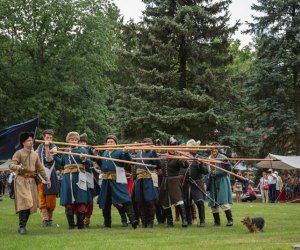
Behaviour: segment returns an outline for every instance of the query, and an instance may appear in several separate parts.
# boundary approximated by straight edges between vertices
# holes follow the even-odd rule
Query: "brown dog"
[[[263,231],[264,226],[265,224],[265,220],[261,217],[256,217],[252,218],[248,216],[241,221],[247,228],[248,228],[250,232],[254,232],[256,233],[262,231]]]

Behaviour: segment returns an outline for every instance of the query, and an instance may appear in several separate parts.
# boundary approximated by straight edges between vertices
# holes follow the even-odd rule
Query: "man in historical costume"
[[[68,221],[69,229],[75,229],[74,214],[77,218],[77,225],[78,229],[84,229],[84,221],[86,209],[87,205],[92,203],[92,199],[88,192],[88,180],[86,172],[90,172],[90,170],[92,163],[90,159],[83,156],[74,155],[70,154],[63,154],[60,156],[55,155],[56,160],[58,161],[60,165],[64,167],[63,177],[61,185],[60,201],[60,205],[65,206],[65,213]],[[79,133],[71,131],[67,134],[66,138],[66,142],[75,145],[69,147],[71,148],[65,150],[65,152],[81,154],[87,154],[87,150],[83,147],[79,147],[78,142],[80,138]]]
[[[192,200],[196,204],[200,221],[200,227],[205,227],[205,210],[204,201],[206,194],[206,189],[205,191],[203,176],[208,174],[208,167],[203,164],[196,159],[200,156],[194,151],[189,152],[194,159],[190,164],[189,168],[188,168],[186,173],[184,183],[185,181],[184,188],[184,196],[186,204],[187,213],[189,217],[188,220],[191,224],[192,218]],[[187,142],[186,146],[199,146],[199,143],[192,139]]]
[[[232,199],[232,193],[230,181],[228,174],[221,170],[211,167],[210,166],[209,188],[208,186],[209,194],[209,207],[211,207],[214,219],[214,226],[220,226],[220,222],[219,207],[223,209],[226,215],[227,221],[226,226],[233,226],[233,221],[231,209]],[[228,160],[226,160],[227,157],[223,154],[219,153],[219,149],[216,147],[211,149],[210,159],[218,158],[219,159],[225,159],[220,163],[214,164],[218,167],[230,171],[232,170],[232,166]],[[219,146],[215,142],[212,146]]]
[[[131,224],[134,229],[136,228],[138,223],[135,216],[130,196],[129,197],[127,186],[127,182],[124,168],[127,164],[111,160],[106,160],[102,160],[97,162],[100,167],[102,175],[102,183],[100,193],[97,202],[102,210],[103,208],[104,226],[110,228],[111,226],[111,206],[112,204],[120,208],[125,210],[129,218]],[[108,150],[104,151],[103,156],[107,158],[125,160],[130,161],[131,157],[126,148],[123,150]],[[106,144],[109,146],[117,145],[118,141],[116,135],[108,135],[106,138]]]
[[[186,211],[183,199],[181,182],[179,178],[179,173],[181,168],[185,168],[189,167],[188,162],[178,159],[168,159],[163,163],[161,168],[162,172],[162,182],[160,188],[159,201],[163,208],[167,219],[167,227],[173,227],[173,218],[171,208],[174,204],[179,211],[182,221],[182,227],[187,227],[188,225],[186,214]],[[178,141],[175,138],[171,137],[167,143],[170,146],[178,145]],[[175,155],[175,151],[168,151],[168,155],[173,156]]]
[[[26,225],[28,220],[31,213],[37,212],[38,202],[38,198],[37,187],[35,178],[37,173],[41,175],[46,182],[48,188],[51,188],[51,183],[45,172],[44,168],[41,163],[37,154],[33,149],[33,142],[34,134],[27,132],[20,134],[20,144],[23,148],[17,151],[16,151],[9,166],[12,171],[16,172],[16,176],[14,181],[15,195],[15,205],[16,211],[19,215],[19,228],[18,232],[21,234],[27,234]]]
[[[137,153],[136,158],[146,158],[145,160],[141,159],[136,161],[139,163],[153,165],[153,167],[149,167],[137,165],[136,170],[137,178],[136,176],[134,198],[137,203],[142,223],[143,228],[151,228],[153,227],[155,212],[155,204],[158,198],[158,178],[154,179],[153,175],[156,175],[155,170],[160,168],[160,162],[157,158],[159,157],[156,152],[152,150],[144,150]],[[144,138],[142,143],[154,144],[153,143],[151,138]],[[153,160],[150,159],[153,158]]]
[[[55,210],[56,206],[56,197],[59,192],[59,188],[58,179],[56,172],[56,163],[53,154],[50,153],[51,150],[57,150],[56,146],[52,143],[54,131],[50,129],[43,130],[43,137],[44,143],[39,145],[36,151],[43,166],[47,176],[51,182],[51,188],[49,189],[47,188],[46,181],[39,175],[41,181],[38,182],[38,191],[40,207],[40,210],[42,218],[42,224],[44,227],[51,226],[52,224],[53,211]]]
[[[92,200],[95,197],[100,194],[100,188],[98,180],[99,180],[99,176],[100,170],[98,164],[97,165],[95,158],[94,161],[91,157],[92,163],[92,164],[88,170],[86,170],[86,173],[89,177],[89,179],[91,183],[88,184],[88,192]],[[87,204],[86,207],[84,222],[85,227],[89,227],[90,221],[91,216],[93,212],[93,201],[91,204]],[[87,146],[88,142],[88,138],[86,133],[84,133],[80,135],[79,146]],[[91,155],[98,155],[98,152],[91,148],[88,148],[88,154]]]

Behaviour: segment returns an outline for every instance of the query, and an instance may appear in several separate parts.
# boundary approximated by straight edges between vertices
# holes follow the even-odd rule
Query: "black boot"
[[[103,212],[104,222],[104,226],[107,228],[111,228],[111,207],[106,207],[102,210]]]
[[[166,227],[173,227],[173,219],[171,207],[170,208],[164,209],[164,210],[163,212],[167,220],[167,224]]]
[[[147,227],[149,228],[153,228],[155,213],[155,202],[153,201],[151,201],[146,203],[147,209],[148,218],[147,219]]]
[[[137,229],[136,228],[138,224],[138,221],[136,219],[136,215],[135,217],[133,206],[131,202],[126,203],[124,204],[126,212],[128,216],[133,229]]]
[[[178,208],[182,221],[182,227],[186,227],[188,226],[188,222],[187,219],[185,206],[184,204],[181,204],[176,206]]]
[[[226,210],[225,212],[227,220],[227,222],[226,226],[233,226],[233,220],[231,210]]]
[[[202,227],[205,227],[205,209],[204,202],[203,200],[199,200],[196,204],[198,209],[199,218],[200,220],[200,225],[198,226]]]
[[[77,213],[77,223],[78,229],[84,229],[84,223],[85,213]]]
[[[141,205],[139,210],[140,212],[140,219],[141,217],[142,226],[143,228],[147,228],[147,226],[146,213],[144,205]]]
[[[69,229],[74,229],[75,227],[74,217],[74,213],[73,209],[67,209],[66,207],[65,212],[67,219],[69,227]]]
[[[214,221],[214,226],[220,226],[221,225],[220,222],[220,218],[219,213],[213,213]]]
[[[186,216],[188,224],[188,226],[192,226],[192,207],[191,205],[187,205],[186,203],[184,204],[186,211]]]
[[[125,207],[118,207],[118,211],[120,215],[121,219],[122,227],[128,227],[127,219],[126,215],[126,211]]]
[[[26,222],[27,210],[21,210],[19,213],[19,226],[18,233],[22,235],[27,234],[26,226]]]

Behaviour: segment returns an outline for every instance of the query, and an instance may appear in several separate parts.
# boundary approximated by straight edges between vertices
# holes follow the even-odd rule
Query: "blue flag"
[[[20,135],[21,133],[26,132],[30,132],[34,134],[34,136],[36,135],[36,131],[38,127],[39,123],[39,118],[35,118],[33,119],[20,124],[14,125],[5,129],[0,131],[0,160],[6,160],[11,159],[13,155],[17,150],[21,148],[20,141],[19,142]]]

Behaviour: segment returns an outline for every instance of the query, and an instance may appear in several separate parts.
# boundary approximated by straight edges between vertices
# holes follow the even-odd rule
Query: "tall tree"
[[[29,1],[15,0],[1,0],[0,5],[0,42],[1,46],[0,57],[0,109],[4,112],[0,119],[0,127],[4,127],[32,117],[37,115],[41,116],[41,128],[49,127],[54,128],[62,138],[69,130],[77,130],[87,132],[92,139],[102,139],[111,127],[107,119],[108,111],[106,107],[107,93],[109,86],[108,72],[115,70],[116,53],[119,43],[116,35],[119,31],[118,14],[117,8],[105,0],[33,0]]]
[[[265,128],[263,133],[264,147],[261,153],[265,154],[269,152],[284,153],[292,153],[300,154],[300,50],[300,2],[296,0],[272,0],[268,1],[258,0],[258,4],[253,5],[251,8],[260,13],[250,25],[249,31],[256,35],[256,43],[257,57],[255,61],[255,73],[252,78],[251,85],[252,89],[251,93],[256,103],[257,117],[255,120],[257,128]]]
[[[142,22],[138,24],[128,23],[124,28],[125,53],[123,54],[130,77],[129,81],[125,82],[120,79],[117,86],[118,90],[116,100],[118,107],[118,117],[124,138],[134,138],[146,136],[165,136],[173,134],[205,140],[212,139],[213,131],[227,127],[227,121],[223,119],[222,101],[226,98],[226,91],[231,91],[227,88],[226,75],[221,68],[231,62],[232,58],[228,51],[230,35],[236,30],[237,25],[231,28],[228,24],[229,17],[228,8],[231,1],[175,0],[144,0],[146,8]]]

